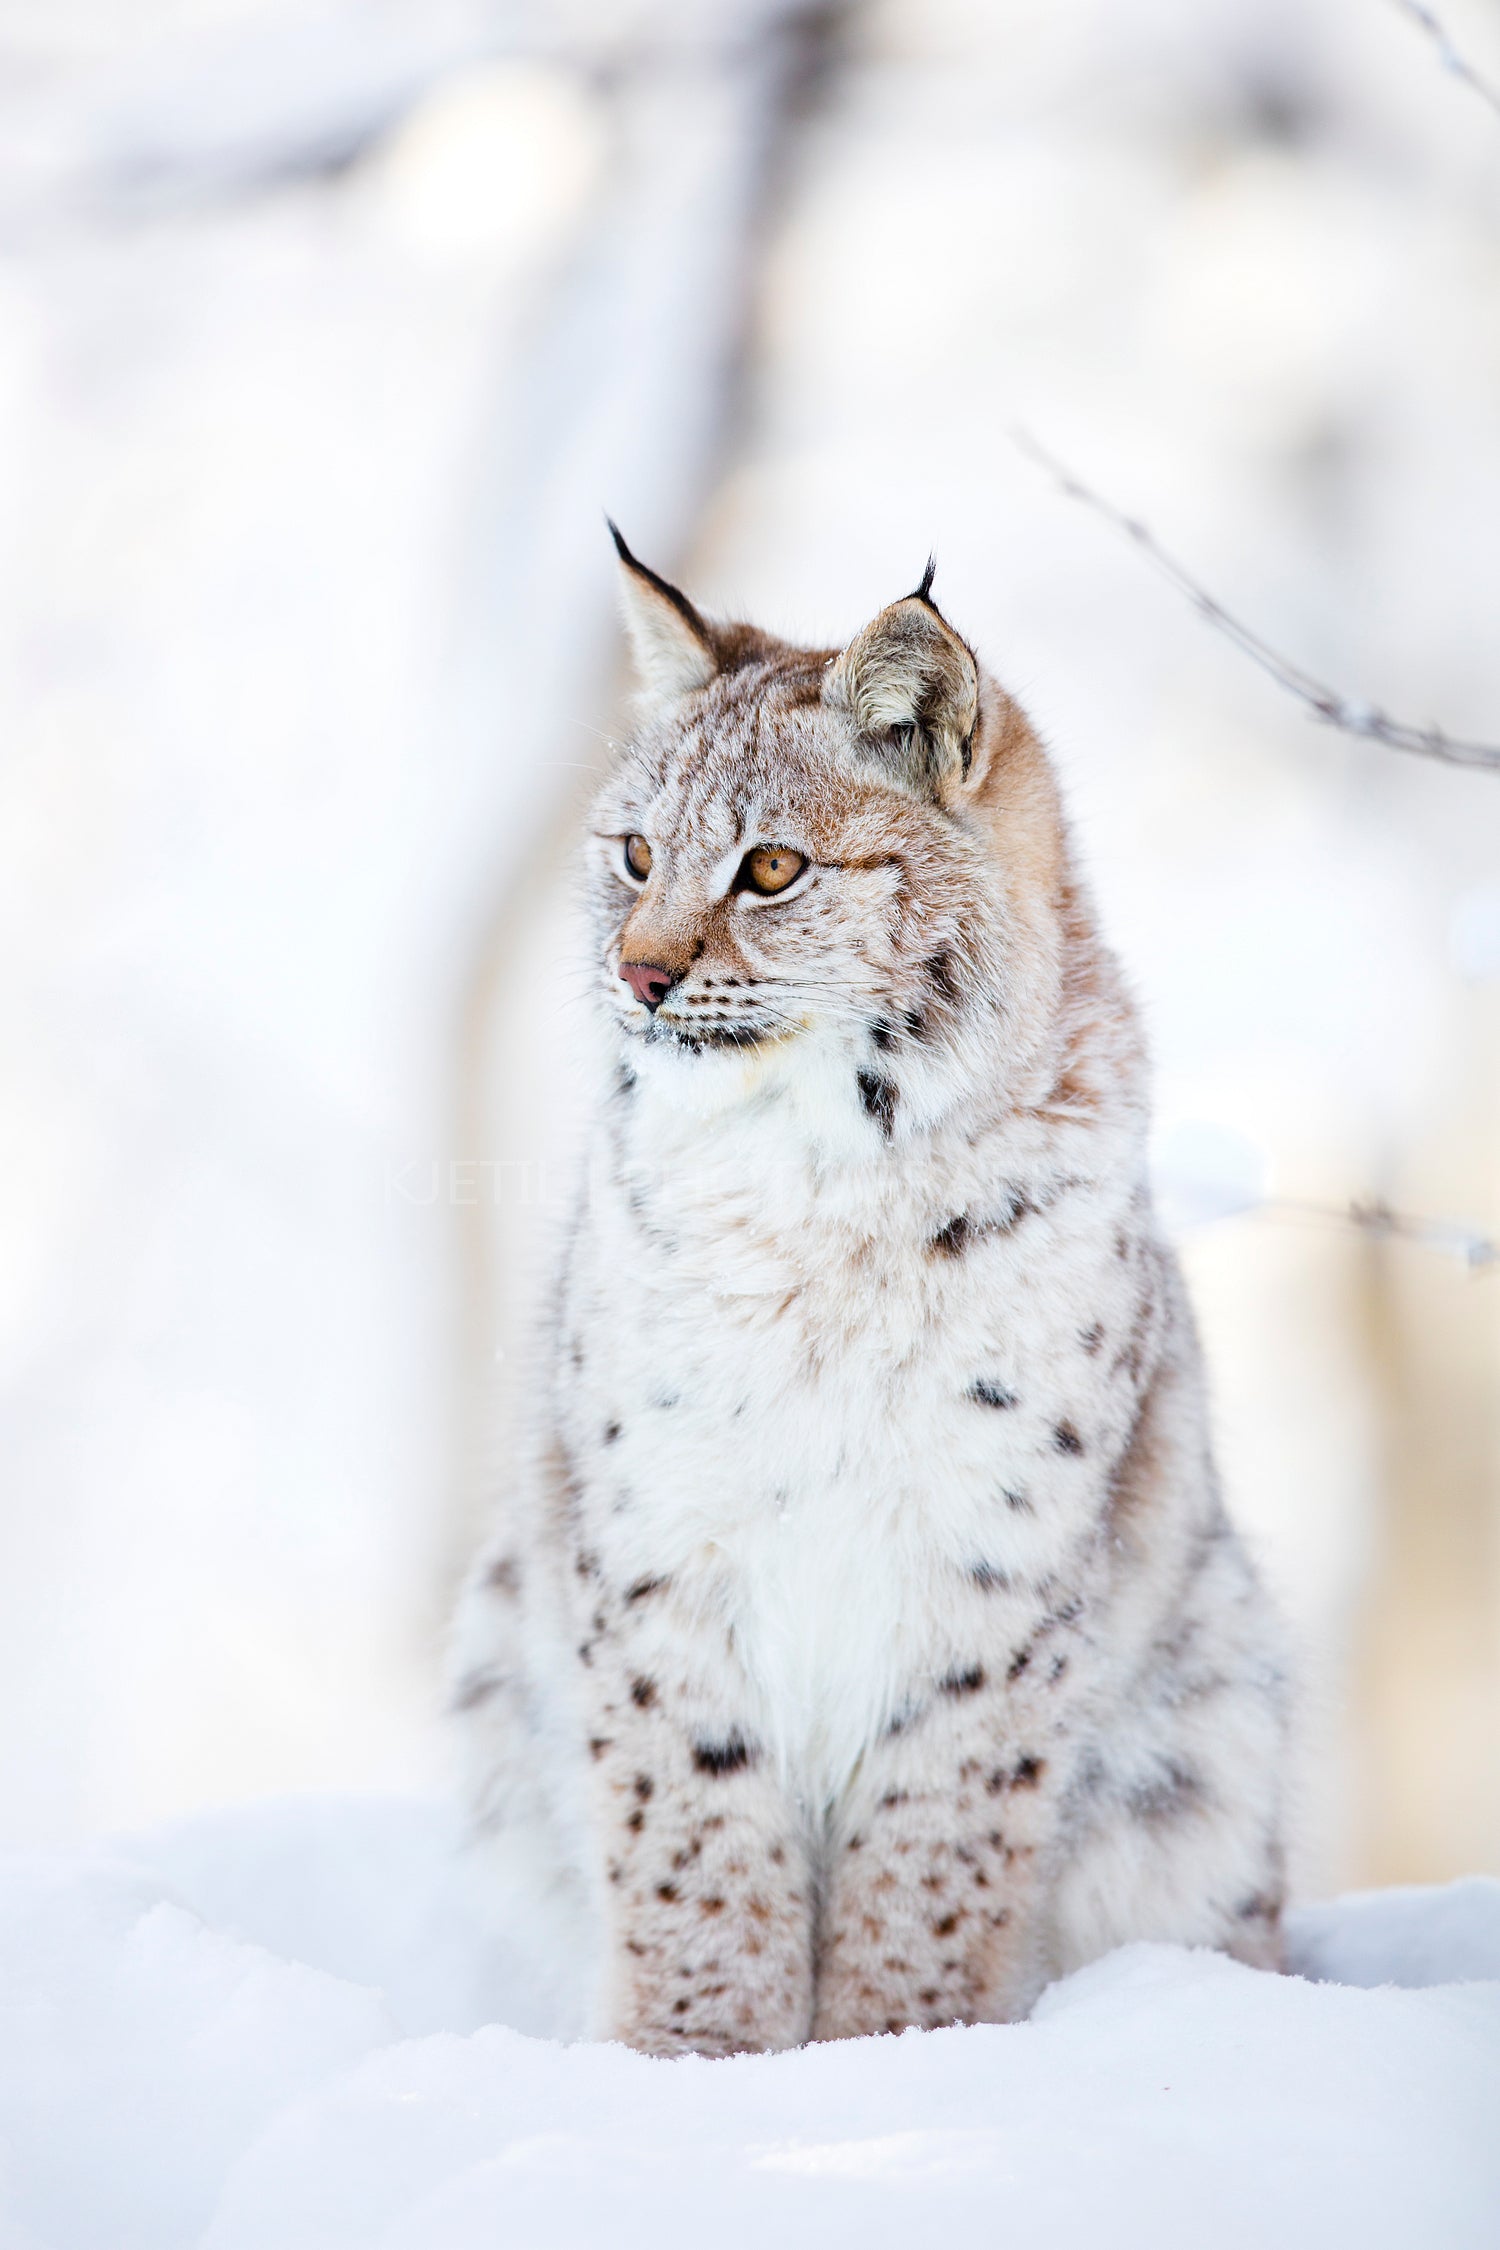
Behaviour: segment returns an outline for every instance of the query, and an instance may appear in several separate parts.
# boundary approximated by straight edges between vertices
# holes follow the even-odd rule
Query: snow
[[[1470,1980],[1500,1980],[1500,1884],[1493,1878],[1471,1877],[1437,1888],[1414,1886],[1393,1888],[1301,1909],[1293,1928],[1292,1965],[1302,1974],[1348,1986],[1371,1988],[1392,1984],[1415,1990]]]
[[[1301,1910],[1292,1928],[1296,1976],[1270,1978],[1215,1956],[1152,1945],[1127,1948],[1049,1990],[1029,2024],[921,2033],[721,2062],[647,2060],[618,2047],[544,2037],[556,1970],[534,1932],[515,1925],[503,1944],[484,1937],[449,1811],[421,1800],[308,1797],[211,1813],[90,1854],[0,1860],[0,2250],[573,2250],[574,2245],[924,2243],[956,2228],[1059,2246],[1399,2246],[1491,2243],[1500,2212],[1500,1881],[1368,1894]]]

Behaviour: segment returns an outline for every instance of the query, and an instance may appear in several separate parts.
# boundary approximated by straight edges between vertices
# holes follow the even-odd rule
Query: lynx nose
[[[649,963],[621,962],[619,973],[630,987],[636,998],[654,1012],[668,992],[679,979],[679,973]]]

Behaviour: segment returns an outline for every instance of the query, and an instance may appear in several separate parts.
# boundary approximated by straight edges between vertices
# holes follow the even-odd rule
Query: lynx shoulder
[[[616,539],[643,693],[639,726],[595,802],[587,851],[598,1025],[610,1068],[562,1261],[525,1462],[462,1602],[454,1663],[481,1828],[503,1879],[543,1891],[589,1990],[579,2026],[653,2052],[758,2050],[902,2027],[1018,2017],[1050,1978],[1134,1937],[1207,1944],[1268,1967],[1278,1961],[1288,1696],[1277,1621],[1223,1508],[1210,1453],[1199,1352],[1175,1261],[1156,1230],[1146,1178],[1146,1064],[1135,1014],[1076,869],[1049,762],[1022,713],[935,607],[929,576],[837,650],[795,648],[745,626],[711,623]]]

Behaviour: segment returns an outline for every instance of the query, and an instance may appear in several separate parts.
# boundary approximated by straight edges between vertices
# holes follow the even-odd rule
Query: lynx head
[[[1064,849],[1057,799],[1045,758],[1018,708],[986,675],[932,600],[932,565],[915,591],[885,608],[841,649],[800,649],[746,625],[716,623],[633,556],[615,527],[625,613],[639,676],[639,726],[594,805],[590,890],[606,1001],[638,1065],[728,1071],[759,1084],[772,1057],[778,1070],[835,1060],[887,1137],[947,1107],[977,1071],[1026,1071],[1056,1007]]]

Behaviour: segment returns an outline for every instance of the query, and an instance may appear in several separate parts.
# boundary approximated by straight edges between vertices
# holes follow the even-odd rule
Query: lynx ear
[[[662,706],[706,685],[720,668],[710,629],[686,596],[639,561],[631,552],[617,526],[606,518],[621,565],[620,580],[625,620],[646,704]]]
[[[852,713],[870,749],[912,787],[933,795],[948,780],[968,774],[978,707],[978,671],[972,652],[945,621],[929,597],[935,567],[931,561],[915,593],[887,607],[849,643],[834,667],[828,692]]]

